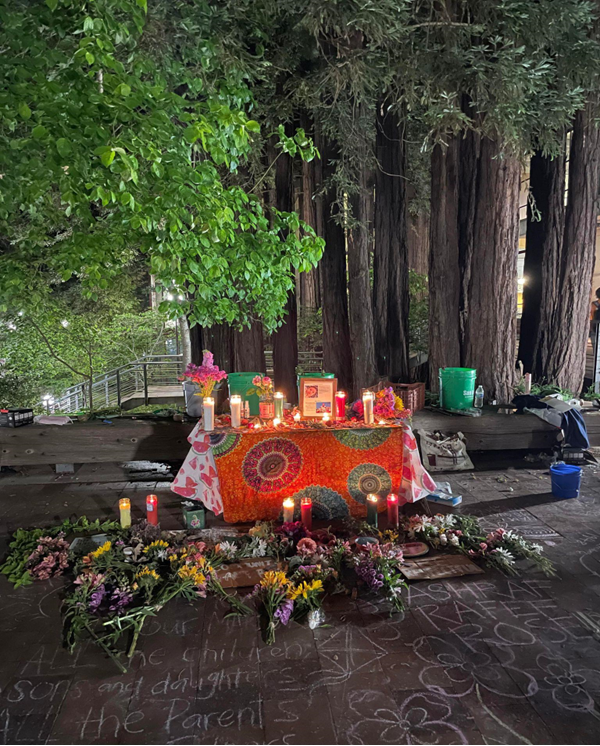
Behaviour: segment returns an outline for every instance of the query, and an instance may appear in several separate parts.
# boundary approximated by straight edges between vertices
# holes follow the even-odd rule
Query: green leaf
[[[246,129],[252,132],[256,132],[256,133],[260,132],[260,125],[257,121],[253,120],[248,120],[246,123]]]
[[[130,95],[131,91],[131,87],[125,83],[121,83],[118,87],[117,85],[116,91],[117,95],[120,95],[125,97]]]
[[[32,134],[34,138],[40,140],[46,137],[47,133],[47,128],[42,125],[38,125],[32,129]]]
[[[46,5],[50,8],[51,11],[53,11],[57,8],[58,2],[58,0],[44,0],[46,1]]]
[[[71,144],[69,140],[65,138],[59,138],[56,142],[57,149],[60,156],[65,157],[71,153],[72,149]]]
[[[94,63],[95,59],[94,55],[90,52],[88,50],[85,54],[86,61],[90,64],[90,65]]]
[[[102,164],[106,167],[110,166],[114,160],[115,156],[115,152],[111,149],[108,149],[100,155],[100,159]]]
[[[20,115],[22,119],[27,120],[32,116],[32,113],[30,107],[25,103],[21,103],[18,108],[19,115]]]
[[[147,0],[136,0],[136,4],[140,7],[147,13]]]

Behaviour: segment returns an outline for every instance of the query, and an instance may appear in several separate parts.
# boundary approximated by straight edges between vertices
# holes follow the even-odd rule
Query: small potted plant
[[[274,413],[273,383],[271,377],[257,375],[252,379],[253,387],[247,390],[248,397],[256,393],[259,397],[259,415],[261,419],[274,419]]]
[[[227,373],[219,369],[214,363],[213,353],[204,349],[202,364],[198,366],[191,363],[187,366],[182,378],[187,414],[191,416],[200,418],[202,414],[203,397],[210,396],[220,385],[222,380],[227,379]]]

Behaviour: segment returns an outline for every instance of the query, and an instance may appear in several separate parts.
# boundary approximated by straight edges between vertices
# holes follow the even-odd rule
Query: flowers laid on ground
[[[214,355],[209,351],[204,349],[202,364],[199,366],[192,363],[188,364],[181,380],[186,380],[197,385],[200,389],[198,395],[205,397],[211,396],[216,384],[227,377],[227,373],[214,364]]]
[[[273,380],[268,376],[257,375],[252,380],[253,387],[249,389],[246,393],[249,396],[256,394],[260,396],[268,396],[273,393]]]
[[[474,517],[449,515],[404,517],[398,530],[380,532],[364,523],[309,530],[300,522],[282,523],[259,522],[246,533],[221,538],[218,542],[198,540],[197,536],[210,537],[210,529],[190,536],[182,532],[168,532],[142,521],[123,531],[118,523],[91,523],[84,518],[51,529],[18,530],[10,545],[10,553],[1,569],[16,586],[69,572],[70,580],[63,606],[65,642],[71,650],[89,636],[124,670],[123,657],[131,658],[146,618],[156,615],[165,604],[178,596],[194,602],[213,593],[228,602],[234,614],[247,615],[253,602],[262,618],[266,642],[273,643],[277,627],[307,618],[311,627],[318,622],[326,596],[337,593],[367,592],[388,602],[391,613],[404,607],[402,595],[406,585],[402,571],[404,542],[415,539],[428,543],[434,549],[459,552],[510,574],[517,573],[516,561],[529,560],[548,575],[553,573],[552,563],[542,555],[542,547],[502,527],[486,533]],[[266,571],[246,600],[225,591],[218,580],[218,567],[256,557],[270,558],[275,569]],[[67,538],[81,532],[102,535],[95,540],[84,538],[73,548]],[[130,636],[125,651],[122,641],[123,635]]]

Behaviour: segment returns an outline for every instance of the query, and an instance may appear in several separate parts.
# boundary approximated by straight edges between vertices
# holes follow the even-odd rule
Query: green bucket
[[[247,391],[253,387],[252,379],[258,376],[263,376],[266,374],[254,372],[242,372],[238,373],[228,373],[229,396],[233,395],[240,395],[243,401],[246,400],[249,404],[249,411],[251,416],[259,416],[259,396],[256,394],[248,395]]]
[[[468,368],[455,368],[450,367],[439,369],[440,406],[445,409],[466,410],[472,407],[474,398],[476,377],[477,370]]]

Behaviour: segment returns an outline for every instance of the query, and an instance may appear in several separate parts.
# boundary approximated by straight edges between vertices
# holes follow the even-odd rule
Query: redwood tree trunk
[[[253,372],[266,373],[266,366],[264,348],[263,330],[262,323],[258,321],[254,321],[249,328],[245,328],[241,331],[233,330],[234,367],[232,368],[237,372]]]
[[[460,307],[461,277],[459,262],[458,201],[458,156],[459,144],[456,137],[450,137],[447,148],[437,144],[433,150],[431,160],[431,199],[430,236],[431,246],[429,260],[429,374],[431,390],[437,391],[439,387],[438,371],[440,367],[460,365],[461,355]]]
[[[369,243],[370,227],[368,221],[370,211],[369,202],[373,196],[365,166],[361,166],[358,180],[358,192],[350,196],[349,201],[351,207],[353,224],[347,231],[348,255],[348,277],[350,340],[352,355],[352,365],[354,381],[353,396],[359,396],[361,389],[374,385],[378,378],[375,360],[372,294],[369,269]],[[366,153],[358,157],[363,164],[366,160]]]
[[[409,381],[408,322],[409,306],[405,160],[404,128],[396,112],[379,110],[377,125],[377,161],[374,226],[375,230],[375,242],[373,258],[373,310],[375,357],[379,374],[393,381]]]
[[[205,343],[205,347],[213,353],[215,364],[225,371],[230,372],[235,371],[234,345],[233,342],[233,330],[228,324],[219,324],[203,330],[203,334]]]
[[[352,389],[352,358],[350,346],[345,238],[343,227],[340,221],[340,209],[333,187],[330,185],[323,197],[323,236],[325,240],[325,248],[320,264],[323,331],[323,365],[326,372],[334,373],[338,380],[338,387],[350,393]],[[324,176],[329,177],[333,169],[331,162],[336,154],[336,148],[330,143],[325,143],[322,152]]]
[[[518,226],[520,166],[517,159],[502,153],[497,141],[487,138],[482,138],[477,168],[477,182],[473,205],[473,223],[472,242],[467,253],[470,263],[463,265],[463,275],[468,276],[463,303],[464,311],[463,365],[478,369],[478,383],[483,385],[487,398],[508,401],[512,398],[515,374]]]
[[[316,158],[309,162],[302,161],[302,185],[301,216],[304,221],[313,228],[318,236],[323,237],[323,211],[322,196],[317,193],[322,183],[322,162],[320,158]],[[299,294],[299,304],[304,307],[315,309],[321,307],[320,264],[313,269],[299,274],[298,282]],[[303,122],[304,130],[311,131],[311,121],[306,117]],[[315,133],[312,138],[319,149],[319,139]]]
[[[203,338],[203,328],[197,324],[190,327],[189,331],[190,335],[191,361],[194,364],[199,365],[202,361],[204,345]]]
[[[548,325],[547,337],[540,351],[542,369],[548,380],[576,393],[580,392],[584,381],[586,348],[589,329],[589,313],[590,293],[595,257],[595,244],[598,207],[598,193],[600,186],[600,132],[596,125],[597,106],[589,104],[586,108],[576,114],[572,134],[569,165],[568,200],[566,208],[563,244],[558,263],[558,285],[555,297],[551,297],[552,311],[548,318],[544,317],[540,323]],[[548,289],[544,287],[544,294],[548,296]]]
[[[285,393],[287,402],[297,403],[296,368],[298,361],[297,316],[296,294],[294,289],[289,290],[285,310],[284,323],[272,334],[273,346],[273,360],[275,389]],[[277,159],[275,169],[275,196],[277,209],[289,212],[293,211],[293,167],[291,157],[287,154],[282,154]]]
[[[547,355],[552,314],[559,292],[559,268],[564,228],[565,209],[564,205],[566,166],[566,135],[563,142],[561,155],[553,159],[536,152],[530,161],[530,189],[535,201],[535,209],[540,215],[533,215],[532,207],[528,204],[527,217],[526,251],[524,264],[523,309],[521,321],[518,358],[523,362],[524,372],[532,374],[534,380],[541,381],[544,377],[541,354]]]

